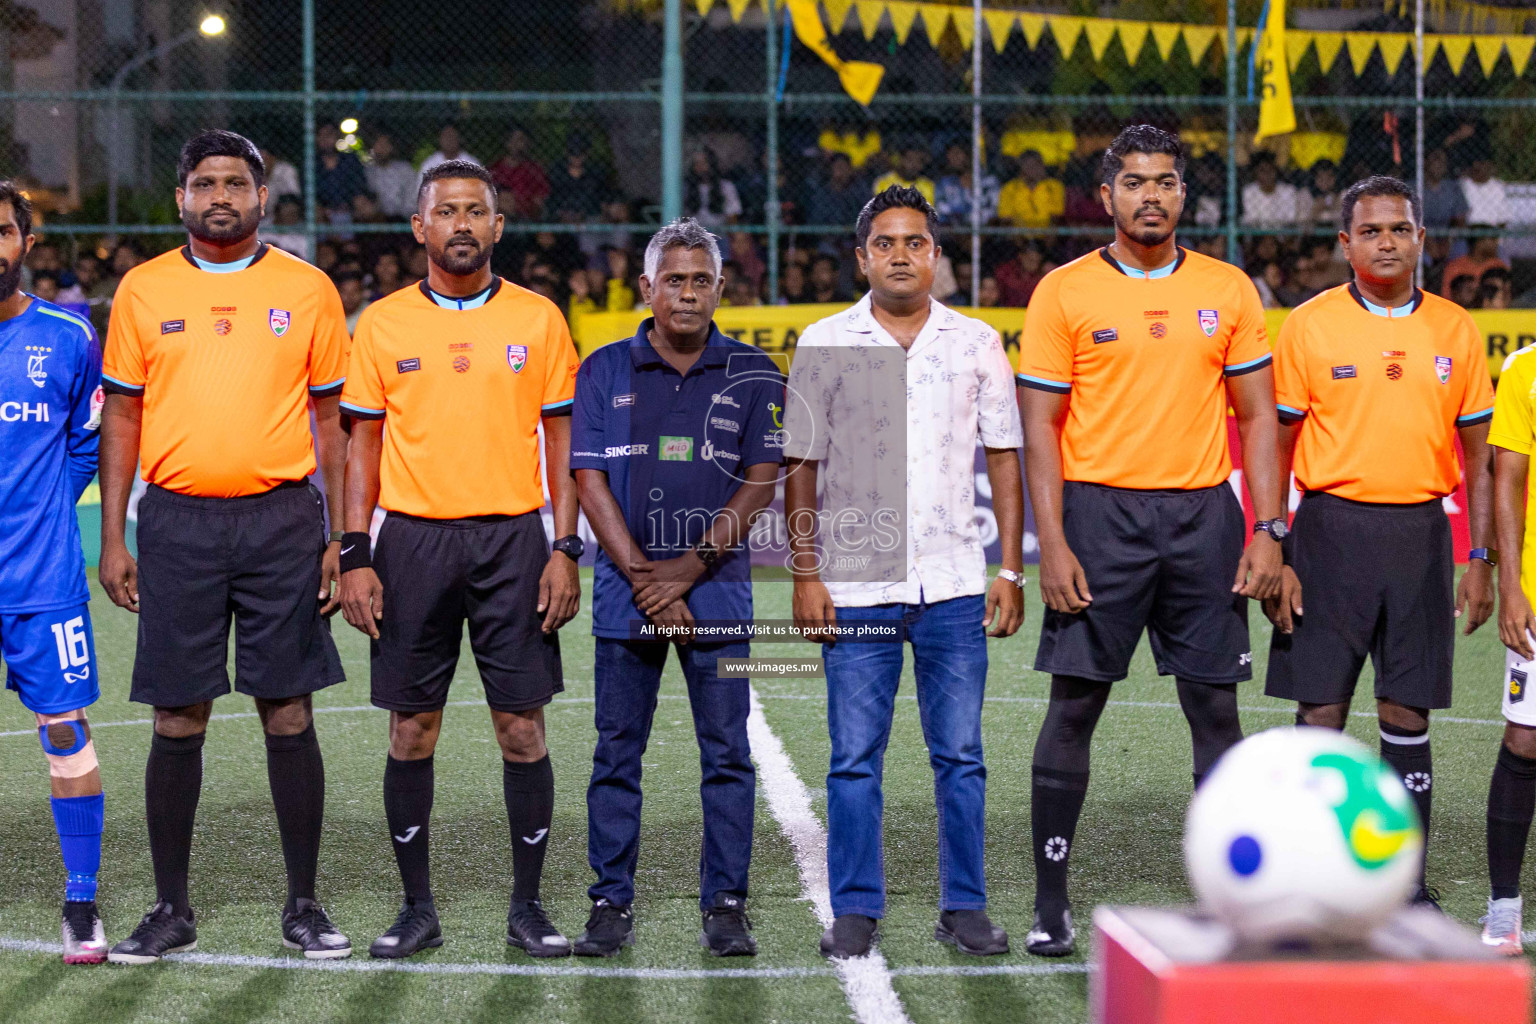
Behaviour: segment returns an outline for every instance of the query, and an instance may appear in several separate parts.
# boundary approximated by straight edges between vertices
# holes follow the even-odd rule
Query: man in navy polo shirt
[[[747,736],[749,690],[746,678],[718,678],[717,659],[747,657],[753,605],[746,537],[752,517],[769,504],[780,471],[783,375],[764,352],[721,335],[711,319],[721,294],[721,256],[715,237],[690,218],[668,224],[648,243],[640,286],[652,312],[632,338],[600,348],[583,362],[576,382],[571,461],[583,509],[600,543],[593,590],[597,743],[589,791],[589,861],[598,879],[588,890],[595,906],[574,951],[579,956],[612,956],[634,941],[632,905],[641,813],[641,768],[668,648],[675,643],[689,693],[701,755],[704,828],[701,876],[702,945],[714,955],[755,955],[756,945],[745,913],[756,785]]]

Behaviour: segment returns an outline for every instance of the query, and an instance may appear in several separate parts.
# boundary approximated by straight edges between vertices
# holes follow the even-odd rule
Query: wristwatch
[[[579,536],[573,534],[556,540],[552,545],[552,550],[564,554],[573,561],[578,561],[584,552],[584,543]]]
[[[706,540],[701,540],[692,550],[703,564],[707,570],[713,567],[719,559],[720,552],[717,546]]]
[[[1469,560],[1474,559],[1483,560],[1491,566],[1496,566],[1498,563],[1498,550],[1485,547],[1471,549],[1469,553]]]
[[[1028,581],[1022,573],[1007,569],[1000,569],[997,578],[1013,583],[1017,588],[1022,590]]]
[[[1282,542],[1290,532],[1285,517],[1255,522],[1252,530],[1255,535],[1261,532],[1268,534],[1275,542]]]

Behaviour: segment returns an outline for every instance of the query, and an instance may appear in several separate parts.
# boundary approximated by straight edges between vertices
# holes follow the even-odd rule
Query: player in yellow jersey
[[[1527,346],[1512,354],[1503,364],[1488,441],[1494,449],[1495,477],[1494,513],[1497,541],[1503,554],[1498,568],[1500,637],[1507,649],[1502,710],[1507,724],[1491,781],[1487,810],[1487,844],[1491,889],[1482,942],[1512,956],[1522,953],[1522,908],[1519,879],[1536,799],[1536,701],[1528,692],[1536,669],[1536,615],[1532,609],[1532,595],[1536,593],[1536,532],[1526,529],[1532,500],[1529,476],[1530,453],[1536,446],[1536,346]]]

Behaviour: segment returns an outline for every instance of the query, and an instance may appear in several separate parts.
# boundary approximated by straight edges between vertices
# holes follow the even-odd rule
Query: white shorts
[[[1532,694],[1532,685],[1536,683],[1536,661],[1527,661],[1514,651],[1506,648],[1506,666],[1502,702],[1502,710],[1505,720],[1518,725],[1536,727],[1536,694]]]

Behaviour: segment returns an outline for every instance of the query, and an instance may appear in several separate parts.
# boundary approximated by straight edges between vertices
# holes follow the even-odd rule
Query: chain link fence
[[[243,0],[217,8],[184,0],[90,4],[69,0],[0,0],[0,34],[13,57],[0,77],[0,173],[24,180],[42,212],[44,244],[30,263],[31,284],[86,303],[101,324],[116,278],[136,260],[180,243],[173,164],[183,140],[199,129],[225,126],[250,136],[268,155],[271,196],[265,237],[322,265],[366,300],[423,276],[426,261],[407,224],[422,163],[467,153],[493,169],[508,222],[495,269],[577,311],[633,308],[644,240],[666,214],[689,213],[714,228],[728,244],[728,303],[848,301],[863,289],[852,253],[854,216],[872,192],[890,181],[911,181],[931,194],[945,224],[941,297],[960,305],[1024,305],[1043,272],[1108,240],[1112,229],[1097,196],[1097,160],[1119,126],[1137,119],[1178,131],[1190,149],[1189,196],[1180,230],[1187,245],[1245,265],[1274,306],[1289,306],[1348,275],[1334,240],[1337,193],[1368,172],[1422,178],[1432,239],[1424,284],[1473,306],[1536,305],[1536,62],[1524,40],[1536,22],[1505,25],[1504,35],[1430,19],[1421,76],[1412,9],[1293,3],[1288,56],[1298,129],[1255,144],[1258,109],[1249,79],[1258,3],[1203,0],[1107,5],[1092,18],[1083,6],[828,0],[810,6],[838,59],[880,64],[884,78],[868,106],[849,98],[835,69],[795,37],[785,0],[467,0],[426,5],[394,0]],[[668,12],[675,18],[679,77],[668,77]]]

